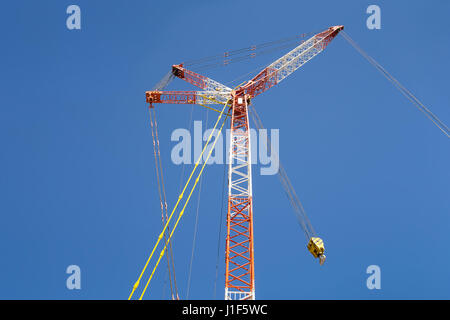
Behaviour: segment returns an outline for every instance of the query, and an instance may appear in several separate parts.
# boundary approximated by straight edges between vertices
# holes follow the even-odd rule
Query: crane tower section
[[[252,194],[251,153],[250,137],[248,115],[248,100],[246,96],[242,94],[234,94],[232,105],[232,112],[230,137],[228,181],[229,181],[228,194],[227,230],[226,249],[225,300],[253,300],[255,296],[254,281],[253,226]]]

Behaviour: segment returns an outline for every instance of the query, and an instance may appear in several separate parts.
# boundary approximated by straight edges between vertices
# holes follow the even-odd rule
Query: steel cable
[[[133,287],[128,299],[131,299],[135,291],[138,287],[141,279],[145,272],[151,259],[165,232],[182,198],[199,164],[199,162],[205,151],[212,137],[212,132],[208,139],[204,148],[203,148],[198,160],[197,160],[193,169],[182,191],[179,196],[171,213],[165,225],[154,246],[140,274],[138,278]],[[214,126],[214,130],[216,128],[228,104],[224,104],[224,106]],[[184,212],[184,206],[181,212],[177,221],[180,219]],[[154,271],[153,271],[145,288],[147,288],[148,284],[150,281]],[[169,242],[172,235],[174,230],[170,233]],[[186,206],[190,198],[190,194],[185,205]],[[200,173],[203,173],[203,166]],[[197,180],[194,185],[195,188]],[[159,258],[157,264],[159,264]],[[142,293],[140,299],[142,299]],[[214,143],[217,141],[215,139]],[[194,190],[192,188],[191,192]]]
[[[345,31],[340,31],[345,40],[354,48],[371,64],[388,80],[409,100],[435,124],[446,136],[450,138],[450,129],[434,114],[407,89],[385,69],[375,60],[370,56],[363,50],[356,43]]]
[[[277,173],[283,188],[286,194],[297,217],[298,221],[304,232],[307,240],[316,235],[315,231],[305,211],[303,206],[298,197],[295,191],[279,158],[278,154],[274,153],[271,149],[271,140],[267,134],[267,147],[269,152],[273,154],[278,160],[279,165],[279,169]],[[261,120],[254,107],[250,108],[250,114],[255,125],[259,130],[264,128]]]
[[[218,270],[220,253],[221,235],[222,229],[223,215],[225,204],[225,195],[226,191],[225,187],[226,167],[225,163],[224,165],[223,178],[222,187],[222,191],[221,210],[219,224],[218,241],[217,248],[216,269],[213,294],[214,300],[216,297],[216,291],[218,275]],[[229,182],[227,178],[227,188],[229,183]]]
[[[151,108],[153,109],[153,116],[155,127],[155,133],[157,145],[158,160],[159,164],[161,180],[162,189],[164,204],[165,217],[163,219],[163,224],[165,224],[168,218],[168,207],[166,197],[164,178],[163,170],[161,161],[160,148],[160,144],[158,134],[158,128],[155,108]],[[173,251],[173,242],[174,241],[170,242],[170,246],[168,251],[170,258],[173,276],[174,288],[175,292],[175,296],[172,295],[172,299],[179,299],[178,290],[175,271]],[[170,234],[170,228],[168,225],[168,231]],[[169,275],[170,277],[170,272]]]
[[[155,162],[155,168],[157,179],[158,192],[160,201],[161,217],[162,223],[164,227],[165,222],[164,213],[164,209],[167,205],[164,197],[164,204],[163,201],[162,193],[161,189],[162,189],[161,183],[160,172],[158,164],[158,159],[160,156],[159,147],[159,142],[160,141],[156,142],[157,138],[154,131],[158,129],[155,128],[154,121],[155,115],[152,116],[152,111],[153,110],[149,109],[151,129],[152,138],[154,154]],[[173,285],[172,281],[171,268],[169,251],[166,252],[167,262],[167,267],[169,278],[170,284],[170,288],[172,299],[174,298],[173,289]],[[164,239],[168,238],[167,237],[167,232],[164,233]]]
[[[202,71],[216,67],[229,65],[230,64],[246,60],[278,50],[286,48],[304,40],[299,40],[317,33],[319,31],[316,31],[281,39],[247,47],[230,51],[215,55],[203,58],[193,60],[189,60],[183,63],[186,66],[188,66],[197,71]],[[265,50],[261,50],[277,44],[285,44]],[[209,63],[217,60],[222,60],[221,62]],[[245,53],[248,54],[241,55]]]
[[[163,256],[169,242],[170,242],[173,235],[178,225],[178,224],[184,213],[187,205],[194,191],[199,180],[202,175],[207,162],[212,153],[217,142],[218,138],[222,131],[222,129],[228,117],[228,114],[223,121],[221,126],[218,132],[218,135],[213,142],[211,147],[196,179],[187,198],[185,203],[182,208],[170,234],[168,239],[160,253],[159,257],[153,269],[139,299],[141,301],[148,287],[159,264],[161,259]],[[214,131],[213,129],[208,139],[209,142]],[[219,121],[222,115],[222,113],[217,120]],[[199,158],[200,160],[203,155],[202,153]],[[224,104],[224,109],[228,105]],[[208,141],[206,145],[203,151],[208,145]],[[159,239],[155,247],[155,249],[159,241]],[[152,254],[149,258],[151,259]]]
[[[196,239],[198,227],[199,212],[201,195],[202,185],[203,176],[200,176],[200,181],[198,195],[196,212],[194,228],[194,232],[192,246],[190,262],[188,276],[186,299],[189,299],[190,287],[191,280],[192,270],[194,255],[196,244]],[[205,122],[207,128],[208,125],[208,110],[206,110],[206,118]]]

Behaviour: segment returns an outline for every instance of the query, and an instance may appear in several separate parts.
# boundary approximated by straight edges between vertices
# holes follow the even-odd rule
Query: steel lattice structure
[[[226,104],[230,105],[231,121],[231,129],[228,177],[229,178],[226,251],[225,299],[255,300],[254,248],[253,231],[252,180],[248,106],[253,98],[279,83],[289,75],[324,50],[343,28],[343,26],[333,26],[303,42],[291,51],[265,68],[254,77],[237,88],[232,89],[216,81],[184,68],[182,64],[172,66],[172,74],[202,89],[202,91],[165,91],[155,90],[146,92],[146,100],[152,108],[154,103],[188,104]],[[320,238],[312,237],[308,245],[309,251],[323,263],[325,256],[323,242]]]
[[[254,282],[253,225],[252,194],[251,163],[251,152],[248,113],[248,102],[244,94],[240,94],[233,97],[230,139],[229,165],[228,178],[229,183],[228,196],[228,205],[226,251],[226,268],[225,291],[225,299],[255,299]]]

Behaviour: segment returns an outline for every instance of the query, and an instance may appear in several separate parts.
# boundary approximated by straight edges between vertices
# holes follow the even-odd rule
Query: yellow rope
[[[184,213],[186,207],[193,193],[206,165],[208,160],[211,155],[215,145],[221,133],[223,127],[229,115],[227,115],[222,124],[209,152],[196,179],[194,184],[182,209],[174,226],[169,236],[167,241],[164,246],[156,263],[140,297],[139,300],[142,300],[143,297],[161,259],[164,255],[166,249],[180,220]],[[214,129],[212,132],[213,133]]]
[[[206,108],[219,113],[222,113],[220,110],[210,107],[209,106],[198,103],[196,103]],[[230,114],[225,114],[228,116],[230,116]]]
[[[191,179],[194,174],[205,151],[212,137],[214,130],[217,126],[221,118],[224,113],[225,108],[227,107],[227,103],[225,103],[223,108],[219,116],[209,137],[201,153],[198,158],[192,171],[181,193],[179,196],[177,201],[160,235],[159,236],[157,241],[153,248],[149,257],[145,265],[133,287],[128,299],[131,300],[132,296],[139,285],[142,277],[147,268],[150,261],[169,224],[175,211],[177,208],[179,203],[183,197],[185,191]],[[173,229],[172,232],[173,234]]]
[[[207,100],[211,101],[214,104],[223,104],[223,102],[221,102],[212,97],[209,97],[205,95],[198,95],[200,96]],[[216,112],[220,113],[224,112],[211,107],[197,102],[196,104],[200,105],[208,109],[212,110]],[[231,115],[227,113],[228,117],[229,116]]]

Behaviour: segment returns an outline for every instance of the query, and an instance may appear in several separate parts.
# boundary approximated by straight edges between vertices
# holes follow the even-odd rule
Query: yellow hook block
[[[317,237],[311,237],[310,241],[308,242],[307,247],[310,252],[315,258],[319,258],[319,262],[322,266],[325,261],[325,257],[324,253],[325,249],[323,240],[321,238]]]

